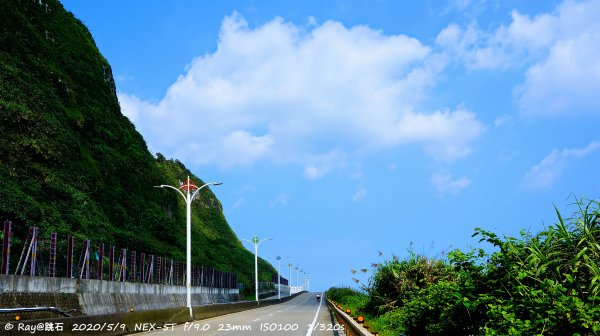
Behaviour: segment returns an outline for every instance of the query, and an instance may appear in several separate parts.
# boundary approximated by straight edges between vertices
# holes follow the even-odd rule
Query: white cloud
[[[291,198],[291,197],[289,194],[285,193],[279,193],[270,203],[270,207],[275,207],[280,205],[283,206],[287,205]]]
[[[596,99],[600,84],[600,40],[600,0],[572,1],[565,0],[553,12],[540,14],[534,17],[513,11],[510,24],[491,31],[485,31],[473,24],[464,28],[452,23],[439,33],[436,39],[436,44],[453,55],[470,69],[502,69],[526,67],[525,80],[515,91],[518,103],[523,114],[531,116],[549,116],[583,114],[598,114],[600,110],[600,100]]]
[[[231,209],[232,210],[239,208],[246,204],[246,201],[245,197],[241,196],[243,197],[238,198],[232,206]]]
[[[363,187],[361,187],[354,193],[352,197],[352,201],[355,203],[357,203],[361,202],[366,199],[367,195],[367,189]]]
[[[437,173],[432,176],[431,180],[433,184],[437,190],[439,194],[443,195],[448,193],[455,194],[461,190],[467,187],[471,184],[471,180],[465,176],[455,179],[448,173]]]
[[[541,160],[541,162],[531,168],[526,174],[523,180],[523,184],[528,188],[532,190],[549,188],[562,174],[569,160],[586,157],[600,148],[600,142],[594,141],[583,148],[567,149],[557,150],[559,149],[554,149],[551,153]]]
[[[251,29],[243,18],[235,14],[223,20],[216,52],[195,58],[183,74],[169,88],[165,96],[158,103],[149,103],[123,93],[118,94],[123,110],[145,137],[151,148],[194,164],[213,164],[224,168],[250,165],[261,160],[304,165],[304,176],[309,179],[319,178],[336,169],[357,153],[368,153],[392,147],[411,145],[420,146],[436,159],[452,160],[468,155],[471,143],[483,132],[483,126],[472,112],[463,109],[427,111],[419,107],[428,99],[429,89],[436,84],[447,63],[445,59],[417,40],[404,35],[388,35],[365,26],[346,27],[334,20],[319,24],[313,20],[307,26],[299,27],[278,18],[262,26]]]
[[[494,121],[494,126],[497,128],[511,123],[512,119],[509,115],[503,115],[499,117],[497,117]]]
[[[444,11],[444,15],[452,11],[466,12],[473,15],[476,15],[482,12],[485,8],[487,0],[449,0]]]
[[[516,91],[519,95],[519,104],[523,112],[527,115],[537,116],[542,115],[563,115],[600,114],[600,101],[597,96],[600,88],[600,31],[593,36],[581,36],[571,40],[558,42],[551,48],[549,56],[543,61],[533,66],[527,71],[525,83]]]
[[[343,151],[336,149],[326,153],[315,155],[306,155],[302,160],[305,164],[304,174],[303,172],[304,177],[311,180],[318,179],[322,177],[331,171],[335,168],[341,167],[346,165],[346,157]]]

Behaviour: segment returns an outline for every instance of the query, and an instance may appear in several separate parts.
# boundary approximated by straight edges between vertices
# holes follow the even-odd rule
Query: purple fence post
[[[97,279],[102,280],[103,280],[103,268],[104,248],[104,243],[100,243],[98,247],[99,251],[99,257],[97,263]]]
[[[30,270],[30,276],[34,276],[36,275],[37,255],[38,231],[39,231],[38,227],[32,227],[31,229],[30,227],[32,239],[31,240],[31,251]]]
[[[131,263],[130,261],[131,269],[130,280],[131,282],[135,282],[136,280],[136,251],[132,251],[130,252],[131,256]]]
[[[154,270],[154,255],[150,255],[150,263],[149,267],[147,283],[151,283],[153,282]]]
[[[119,264],[119,280],[122,282],[126,281],[126,249],[122,248],[120,253]]]
[[[57,233],[51,233],[50,248],[49,267],[49,271],[48,276],[51,277],[55,277],[56,275],[56,263],[57,241]]]
[[[67,245],[67,272],[66,276],[67,278],[71,278],[73,277],[72,273],[73,267],[73,250],[74,240],[73,236],[68,236]]]
[[[114,263],[114,252],[115,248],[114,246],[110,246],[109,249],[109,281],[113,281],[114,279],[113,273]]]
[[[81,276],[81,278],[85,279],[89,279],[90,257],[91,252],[90,249],[90,244],[91,244],[90,240],[85,240],[84,243],[84,261]]]
[[[10,240],[12,221],[5,220],[4,224],[3,239],[2,258],[2,262],[0,272],[0,274],[9,274],[9,268],[10,246]]]

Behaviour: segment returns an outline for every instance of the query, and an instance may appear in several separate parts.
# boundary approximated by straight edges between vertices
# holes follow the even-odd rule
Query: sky
[[[600,189],[600,1],[425,0],[421,1],[260,1],[250,0],[207,2],[178,0],[170,1],[62,0],[63,5],[89,28],[99,49],[112,66],[122,111],[142,134],[152,152],[178,159],[203,180],[225,183],[212,189],[221,201],[228,222],[239,238],[274,238],[261,244],[258,255],[278,266],[275,256],[282,256],[281,275],[289,277],[288,263],[297,266],[310,278],[311,291],[321,291],[333,286],[356,286],[353,277],[366,284],[374,263],[408,255],[408,249],[439,258],[453,248],[487,247],[471,236],[477,227],[514,237],[522,230],[536,232],[555,222],[554,205],[568,217],[576,198],[599,199]],[[352,274],[350,269],[368,268],[367,274]],[[292,272],[292,284],[296,284],[296,270]]]

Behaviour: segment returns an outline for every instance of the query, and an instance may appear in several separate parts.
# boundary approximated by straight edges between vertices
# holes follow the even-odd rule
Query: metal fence
[[[66,248],[59,252],[59,245],[64,246],[56,233],[51,233],[49,237],[40,237],[38,227],[30,227],[18,259],[13,254],[12,263],[16,262],[16,266],[11,265],[11,244],[12,222],[5,220],[1,234],[2,248],[2,261],[0,267],[0,274],[15,274],[35,276],[60,277],[142,283],[172,285],[186,285],[186,271],[185,262],[123,248],[118,249],[114,246],[105,246],[104,243],[92,244],[91,240],[78,241],[72,236],[66,237]],[[237,288],[237,274],[199,265],[192,265],[192,275],[191,282],[192,286],[198,286],[216,288]]]

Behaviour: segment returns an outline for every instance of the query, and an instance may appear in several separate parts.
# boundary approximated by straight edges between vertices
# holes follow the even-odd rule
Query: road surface
[[[287,336],[340,336],[345,335],[340,326],[333,321],[326,304],[323,299],[319,304],[316,298],[317,293],[305,293],[287,302],[199,321],[188,323],[165,329],[143,333],[145,335],[185,336],[190,335],[230,335],[251,336],[255,335],[272,336],[282,335]]]

